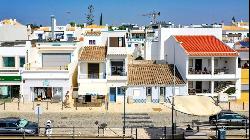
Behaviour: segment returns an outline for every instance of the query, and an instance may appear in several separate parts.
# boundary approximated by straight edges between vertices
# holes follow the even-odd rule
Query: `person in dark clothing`
[[[188,123],[186,130],[187,131],[192,132],[193,130]]]

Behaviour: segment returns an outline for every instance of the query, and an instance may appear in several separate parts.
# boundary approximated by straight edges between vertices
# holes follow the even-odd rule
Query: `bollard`
[[[243,103],[243,111],[244,109],[244,101]]]
[[[75,129],[73,125],[73,139],[75,139]]]
[[[47,105],[46,109],[48,110],[48,102],[47,100]]]
[[[230,109],[230,101],[229,103],[229,111]]]
[[[197,132],[199,132],[199,126],[197,126]]]
[[[4,111],[5,109],[5,100],[4,102]]]

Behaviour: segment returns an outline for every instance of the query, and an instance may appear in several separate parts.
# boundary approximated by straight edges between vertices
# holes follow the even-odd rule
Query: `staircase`
[[[78,84],[77,80],[78,72],[78,55],[81,48],[82,48],[80,43],[80,41],[78,45],[77,43],[77,48],[75,49],[73,53],[74,55],[74,60],[71,60],[73,61],[69,64],[68,68],[69,72],[69,80],[71,87],[69,93],[69,98],[70,106],[73,107],[74,101],[73,97],[72,99],[73,93],[76,90],[74,89],[78,89]]]
[[[235,87],[235,85],[234,85],[229,81],[225,82],[219,83],[221,84],[217,87],[216,87],[214,91],[217,93],[224,93],[225,91],[231,87]]]

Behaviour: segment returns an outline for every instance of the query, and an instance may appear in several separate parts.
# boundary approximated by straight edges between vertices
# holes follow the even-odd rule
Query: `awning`
[[[188,115],[204,116],[208,116],[218,114],[222,109],[218,106],[215,105],[215,101],[210,97],[206,96],[188,95],[186,96],[175,96],[174,99],[174,109],[183,113],[190,114]],[[169,104],[168,107],[171,107]]]
[[[103,84],[81,84],[78,90],[78,95],[107,95],[107,90],[106,83],[101,83]]]

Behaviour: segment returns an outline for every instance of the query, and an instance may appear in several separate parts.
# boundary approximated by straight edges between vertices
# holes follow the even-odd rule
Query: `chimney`
[[[54,35],[55,21],[55,16],[53,15],[51,15],[51,28],[52,40],[54,40]]]

